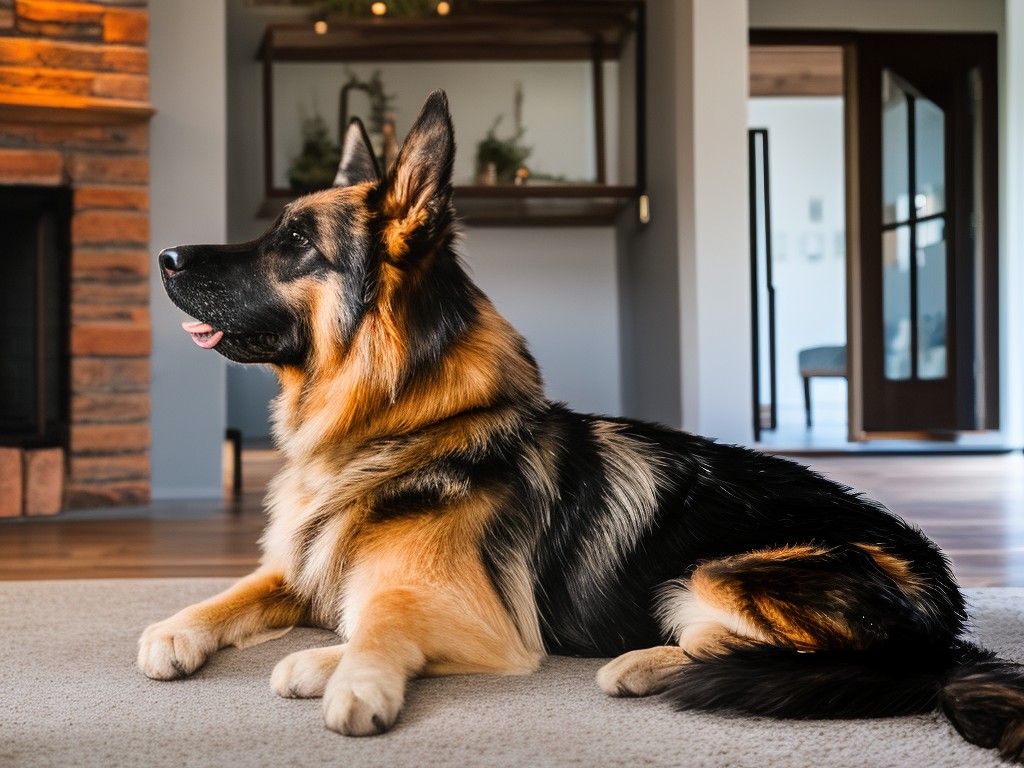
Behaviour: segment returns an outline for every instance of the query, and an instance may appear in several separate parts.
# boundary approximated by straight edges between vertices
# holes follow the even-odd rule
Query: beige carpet
[[[275,662],[293,650],[334,643],[331,633],[303,629],[246,651],[226,649],[190,680],[162,683],[145,679],[134,667],[136,638],[143,627],[231,583],[223,579],[0,582],[0,766],[50,766],[179,768],[183,766],[330,766],[359,767],[482,766],[835,766],[999,766],[995,754],[966,745],[939,715],[854,722],[783,722],[674,711],[659,699],[619,700],[603,697],[592,680],[602,661],[553,658],[535,675],[511,678],[474,676],[416,681],[410,686],[407,705],[393,732],[369,739],[346,739],[322,728],[319,700],[283,700],[271,693],[268,681]],[[979,640],[1011,658],[1024,659],[1024,589],[989,589],[970,592]]]

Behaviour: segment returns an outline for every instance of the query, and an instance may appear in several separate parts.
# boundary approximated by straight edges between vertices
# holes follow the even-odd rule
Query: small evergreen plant
[[[330,187],[335,177],[340,159],[340,147],[330,139],[328,125],[318,113],[302,121],[302,131],[303,143],[300,155],[293,159],[288,172],[289,183],[295,191],[307,192]]]

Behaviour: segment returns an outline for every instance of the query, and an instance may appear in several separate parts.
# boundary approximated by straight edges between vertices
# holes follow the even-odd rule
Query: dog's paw
[[[397,718],[404,699],[404,676],[382,675],[380,671],[339,670],[329,681],[324,693],[324,722],[329,729],[348,736],[362,736],[377,735],[391,728]]]
[[[344,652],[344,644],[327,647],[310,649],[293,653],[283,659],[275,666],[271,678],[271,688],[277,695],[287,698],[315,698],[323,696],[328,681],[339,663]]]
[[[675,673],[688,662],[688,658],[680,648],[671,646],[645,649],[629,652],[618,657],[601,668],[597,675],[597,683],[606,694],[617,697],[646,696],[661,692],[666,689]]]
[[[140,638],[137,663],[140,670],[148,677],[159,680],[169,680],[188,676],[201,667],[217,648],[215,640],[208,631],[201,627],[190,625],[175,617],[147,627]]]

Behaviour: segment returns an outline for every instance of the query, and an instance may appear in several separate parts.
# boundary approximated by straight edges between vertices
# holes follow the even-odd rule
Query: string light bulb
[[[386,3],[378,1],[373,3],[370,8],[372,13],[377,16],[383,16],[387,11],[387,7]]]
[[[328,29],[328,25],[326,21],[323,20],[319,20],[314,23],[314,32],[319,35],[323,35],[327,33]]]
[[[443,0],[437,3],[436,10],[437,14],[441,16],[447,16],[451,10],[451,6],[449,2]]]

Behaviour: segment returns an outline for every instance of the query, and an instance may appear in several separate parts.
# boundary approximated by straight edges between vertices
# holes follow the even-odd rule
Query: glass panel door
[[[847,86],[855,105],[848,123],[849,156],[856,172],[850,178],[851,230],[849,269],[850,407],[850,438],[906,437],[925,438],[998,426],[998,299],[996,227],[997,157],[995,60],[997,43],[994,35],[928,34],[863,34],[856,37]]]
[[[882,218],[880,235],[882,242],[885,377],[892,381],[945,379],[948,371],[946,363],[946,326],[950,297],[946,280],[948,256],[945,239],[946,120],[943,108],[916,92],[888,68],[882,70]]]

